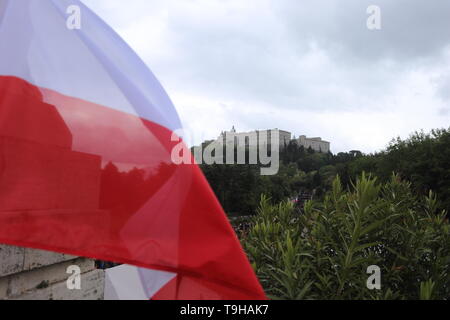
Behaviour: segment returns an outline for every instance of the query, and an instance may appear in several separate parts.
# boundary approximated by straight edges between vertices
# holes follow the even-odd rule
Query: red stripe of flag
[[[264,299],[264,294],[221,207],[197,165],[176,165],[171,162],[170,153],[177,141],[171,141],[172,131],[143,118],[35,86],[19,78],[0,75],[0,242],[126,263],[148,268],[173,272],[178,275],[155,295],[153,299]]]

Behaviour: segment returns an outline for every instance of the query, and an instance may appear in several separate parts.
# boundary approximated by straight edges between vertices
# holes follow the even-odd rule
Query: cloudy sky
[[[216,138],[222,130],[228,130],[234,124],[238,131],[271,128],[281,128],[297,135],[320,136],[332,143],[332,151],[337,152],[355,149],[371,152],[383,149],[394,136],[406,137],[413,131],[450,126],[450,0],[425,1],[419,0],[317,0],[313,1],[279,0],[82,0],[118,32],[144,60],[162,83],[176,106],[185,127],[191,131],[195,143],[205,139]],[[369,16],[366,11],[369,5],[378,5],[381,10],[381,30],[368,30],[366,23]]]

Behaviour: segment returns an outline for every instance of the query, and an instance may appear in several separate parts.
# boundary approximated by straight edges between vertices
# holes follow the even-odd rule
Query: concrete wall
[[[73,299],[90,300],[94,300],[103,299],[104,289],[104,271],[96,269],[93,260],[84,258],[38,250],[4,245],[0,245],[0,299],[23,300],[69,300]],[[67,268],[72,265],[77,265],[81,270],[81,289],[76,289],[70,290],[67,286],[67,281],[71,274],[66,273]]]

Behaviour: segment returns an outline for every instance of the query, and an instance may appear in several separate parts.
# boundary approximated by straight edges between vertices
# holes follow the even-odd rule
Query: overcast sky
[[[284,129],[296,135],[319,136],[331,142],[332,151],[337,152],[355,149],[370,152],[382,149],[396,136],[406,137],[413,131],[450,126],[450,0],[425,1],[421,0],[316,0],[312,1],[280,0],[82,0],[89,6],[121,35],[142,58],[159,79],[173,101],[186,128],[194,132],[195,144],[201,140],[216,138],[222,130],[229,130],[233,124],[238,131],[272,128]],[[365,23],[369,16],[365,11],[370,4],[381,8],[381,30],[369,30]]]

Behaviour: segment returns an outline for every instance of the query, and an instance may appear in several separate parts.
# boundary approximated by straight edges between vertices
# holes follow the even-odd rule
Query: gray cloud
[[[437,56],[449,44],[450,38],[449,28],[450,24],[449,14],[450,10],[450,2],[443,0],[429,2],[417,0],[377,0],[350,0],[342,1],[326,0],[324,1],[317,1],[312,5],[307,6],[300,2],[290,2],[289,7],[284,1],[274,2],[280,17],[287,24],[287,28],[299,39],[313,38],[330,51],[334,51],[339,57],[354,63],[359,61],[353,59],[369,60],[390,59],[406,61],[410,59],[421,59]],[[382,31],[371,31],[366,28],[366,8],[370,5],[380,6],[382,18]]]
[[[308,2],[292,0],[159,0],[133,0],[126,2],[119,0],[84,0],[114,27],[137,51],[154,71],[173,99],[186,125],[210,138],[234,124],[243,130],[272,127],[287,129],[297,134],[321,135],[332,142],[334,151],[354,149],[373,151],[384,147],[392,137],[399,135],[406,136],[414,130],[446,126],[450,123],[447,110],[450,85],[450,2],[443,0],[428,2],[417,0],[349,0],[345,1],[327,0]],[[366,8],[373,4],[381,7],[382,29],[377,32],[366,29]]]

